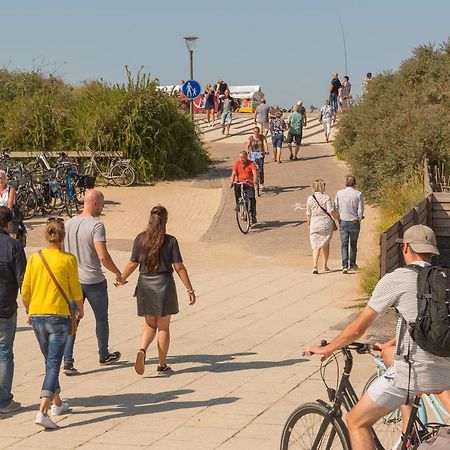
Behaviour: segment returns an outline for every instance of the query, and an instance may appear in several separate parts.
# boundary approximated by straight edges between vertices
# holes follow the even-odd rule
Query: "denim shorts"
[[[295,145],[296,145],[300,146],[302,137],[302,134],[295,134],[288,131],[287,138],[287,143],[290,144],[294,141],[295,141]]]
[[[232,111],[228,110],[230,111],[223,111],[221,115],[221,121],[222,125],[229,124],[231,124],[232,118]]]
[[[274,148],[281,148],[284,140],[284,135],[282,134],[276,134],[272,135],[272,144]]]

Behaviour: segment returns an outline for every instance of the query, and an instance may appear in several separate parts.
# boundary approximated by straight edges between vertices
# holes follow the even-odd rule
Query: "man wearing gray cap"
[[[429,266],[432,257],[439,254],[433,230],[425,225],[415,225],[407,229],[399,243],[406,267],[399,268],[381,278],[375,288],[368,304],[361,314],[351,323],[331,342],[324,347],[310,345],[304,350],[322,355],[322,360],[328,359],[334,352],[359,339],[367,330],[379,315],[387,312],[390,307],[394,307],[398,313],[396,332],[397,350],[393,364],[385,373],[372,383],[359,401],[346,417],[352,448],[368,450],[375,448],[371,430],[371,426],[388,413],[395,410],[408,401],[412,403],[415,395],[424,392],[450,390],[450,358],[437,356],[419,347],[402,324],[414,322],[418,315],[417,301],[417,270],[407,266]]]

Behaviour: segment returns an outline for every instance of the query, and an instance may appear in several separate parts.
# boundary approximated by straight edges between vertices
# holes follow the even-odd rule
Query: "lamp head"
[[[194,50],[196,45],[196,41],[198,40],[198,37],[192,36],[185,36],[184,39],[187,47],[189,51],[193,51]]]

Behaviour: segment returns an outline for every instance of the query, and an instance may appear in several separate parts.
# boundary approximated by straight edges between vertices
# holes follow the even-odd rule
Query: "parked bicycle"
[[[134,168],[130,164],[130,159],[116,158],[111,158],[109,163],[105,171],[102,171],[95,158],[100,154],[88,147],[85,148],[91,152],[91,158],[84,168],[84,173],[91,175],[98,175],[109,181],[111,181],[118,186],[128,187],[134,183],[136,177]]]
[[[347,427],[342,418],[342,406],[348,413],[358,401],[358,397],[350,381],[350,376],[353,365],[352,351],[362,354],[371,353],[371,345],[355,342],[343,348],[320,366],[320,375],[326,387],[330,404],[320,399],[315,402],[303,404],[291,413],[283,429],[280,449],[285,450],[289,449],[328,450],[337,449],[350,450],[351,446]],[[424,424],[420,419],[417,413],[421,399],[420,395],[414,398],[412,411],[400,450],[416,449],[421,442],[437,433],[442,426],[441,424]],[[344,369],[336,388],[329,387],[325,379],[325,371],[329,365],[335,362],[339,373],[339,366],[337,357],[340,352],[344,357]],[[382,445],[376,431],[371,429],[377,450],[391,450]],[[326,345],[326,341],[322,341],[322,345]]]
[[[243,234],[247,234],[251,227],[251,213],[250,200],[247,193],[244,188],[245,182],[235,182],[235,185],[240,185],[240,195],[237,204],[235,212],[236,214],[236,218],[239,229]]]

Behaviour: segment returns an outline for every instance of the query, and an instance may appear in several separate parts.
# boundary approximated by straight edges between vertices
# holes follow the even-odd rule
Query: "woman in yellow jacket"
[[[74,299],[77,305],[76,316],[79,320],[83,315],[83,308],[82,293],[78,278],[78,270],[77,261],[75,256],[62,250],[65,232],[63,219],[49,219],[46,226],[45,237],[49,246],[41,252],[31,255],[25,273],[22,288],[22,297],[28,316],[28,321],[32,326],[45,360],[45,374],[41,394],[40,408],[35,423],[45,428],[57,428],[57,424],[52,421],[48,414],[50,408],[52,415],[60,415],[69,411],[69,405],[61,400],[60,395],[59,372],[66,341],[71,323],[69,305],[60,291],[61,287],[68,299]],[[44,259],[59,284],[60,288],[56,284],[45,264]]]

